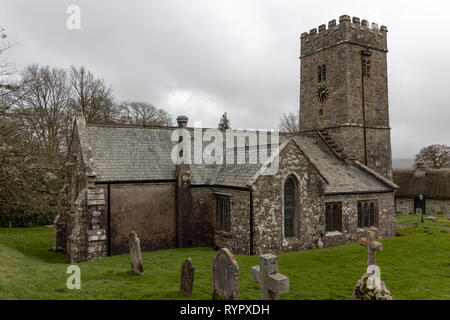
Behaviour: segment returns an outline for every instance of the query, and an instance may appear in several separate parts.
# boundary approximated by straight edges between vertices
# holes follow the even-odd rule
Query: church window
[[[294,237],[296,233],[295,230],[296,222],[295,224],[296,201],[296,191],[295,184],[292,178],[287,178],[284,187],[284,237]]]
[[[320,83],[326,81],[327,77],[327,73],[326,64],[325,64],[318,66],[318,83]]]
[[[342,232],[342,203],[328,203],[330,204],[326,204],[325,211],[326,228],[326,232],[330,232],[337,231]]]
[[[377,202],[375,201],[361,201],[359,202],[358,203],[358,227],[360,228],[377,227],[378,223],[378,213]]]
[[[216,196],[216,215],[217,229],[223,231],[230,232],[231,230],[231,224],[230,203],[230,198],[225,196]]]
[[[371,60],[369,59],[364,59],[363,62],[363,75],[368,78],[371,76]]]
[[[363,228],[362,209],[362,204],[360,203],[358,203],[358,228]]]

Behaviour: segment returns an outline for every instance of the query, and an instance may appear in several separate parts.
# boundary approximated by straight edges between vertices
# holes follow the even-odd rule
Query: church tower
[[[388,98],[387,53],[387,28],[373,23],[370,27],[367,21],[345,15],[340,17],[338,25],[335,20],[329,21],[328,28],[324,25],[301,35],[301,75],[300,98],[300,126],[302,130],[317,130],[322,134],[333,148],[345,158],[357,160],[392,181],[392,166]]]

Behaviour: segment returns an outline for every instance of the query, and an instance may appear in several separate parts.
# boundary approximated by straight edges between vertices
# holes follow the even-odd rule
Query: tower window
[[[369,59],[364,59],[363,62],[363,75],[368,78],[370,78],[371,74],[371,60]]]
[[[327,72],[326,65],[324,64],[318,67],[318,83],[320,83],[326,81],[327,77]]]

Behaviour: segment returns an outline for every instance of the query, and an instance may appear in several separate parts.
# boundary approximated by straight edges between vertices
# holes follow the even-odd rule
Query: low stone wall
[[[410,198],[396,198],[396,211],[400,213],[410,214],[414,213],[414,199]]]

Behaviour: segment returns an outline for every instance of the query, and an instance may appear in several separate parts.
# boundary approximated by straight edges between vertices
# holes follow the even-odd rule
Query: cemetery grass
[[[211,299],[211,261],[215,254],[213,250],[205,248],[167,250],[154,252],[143,252],[144,276],[134,275],[131,271],[129,255],[116,256],[77,264],[81,269],[81,290],[68,290],[66,286],[68,264],[62,254],[49,252],[53,239],[53,228],[24,228],[0,229],[0,299],[186,299],[179,291],[179,282],[181,265],[188,256],[192,259],[195,270],[193,299],[207,300]],[[384,239],[384,252],[377,252],[377,262],[381,269],[381,276],[396,300],[415,299],[450,299],[450,231],[427,223],[422,226],[419,216],[415,219],[401,222],[406,228],[398,229],[396,238]],[[303,300],[346,300],[351,299],[353,287],[365,271],[366,256],[365,249],[357,243],[337,247],[300,252],[279,254],[280,272],[290,277],[290,292],[282,295],[280,299]],[[239,300],[251,300],[259,298],[259,288],[257,284],[250,281],[250,267],[258,264],[258,257],[235,255],[240,267],[239,286]],[[399,221],[412,218],[398,215]]]

